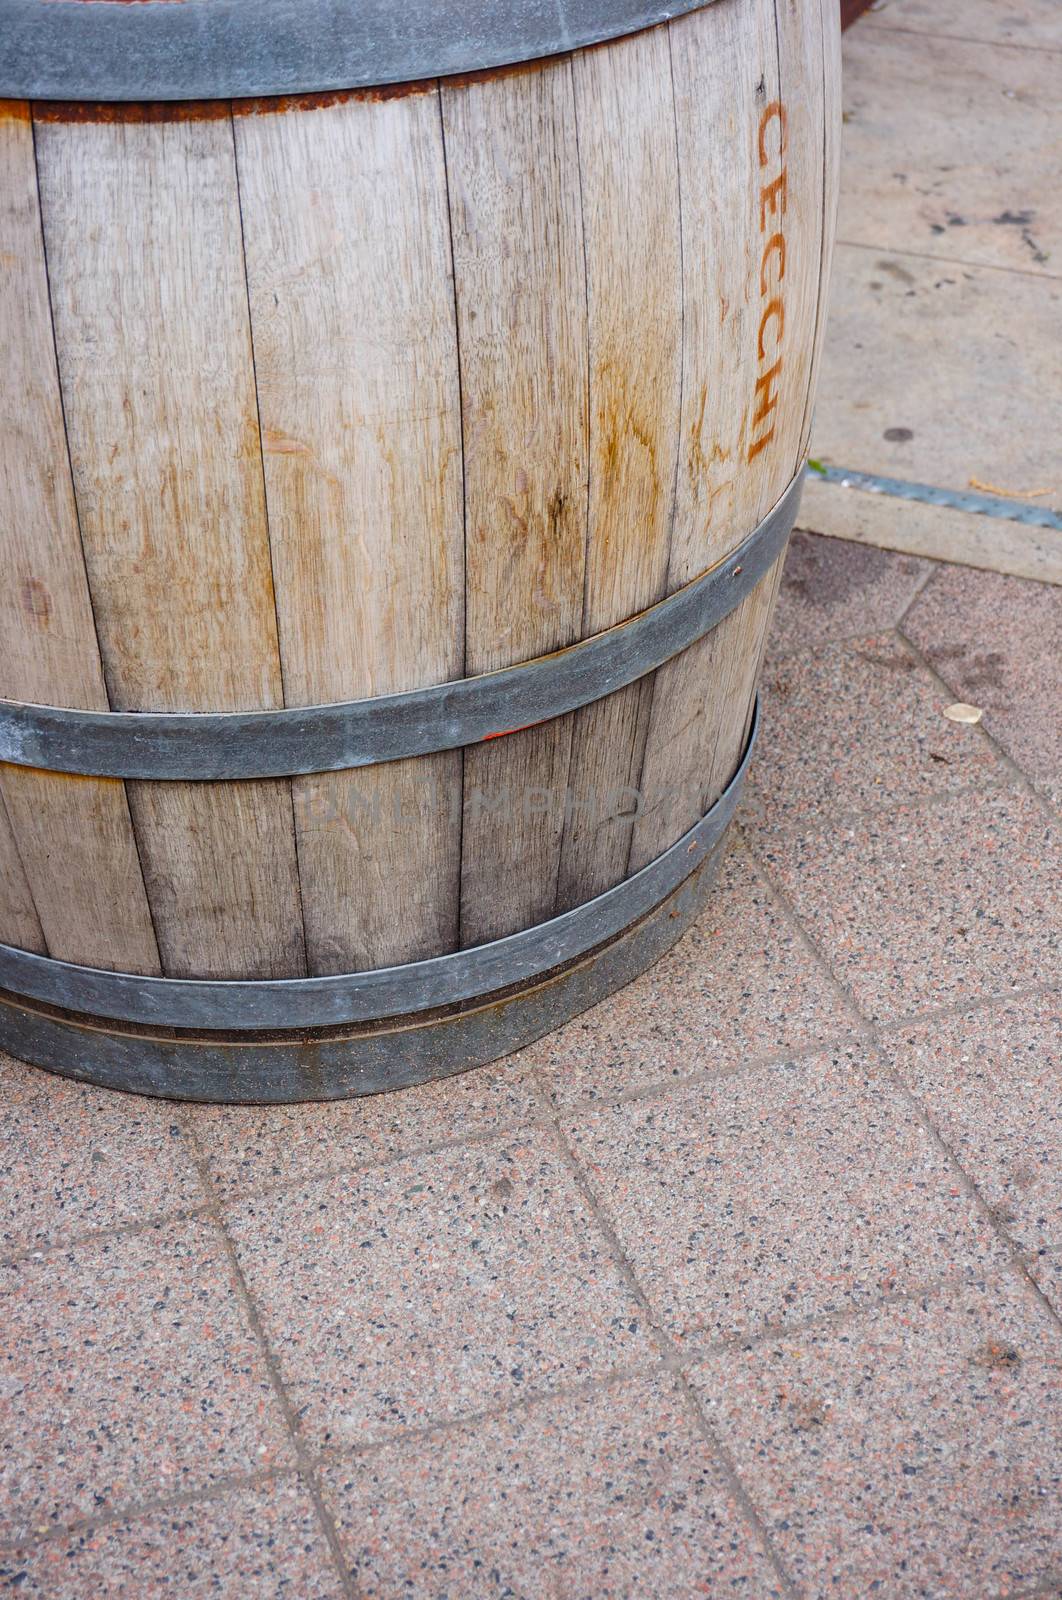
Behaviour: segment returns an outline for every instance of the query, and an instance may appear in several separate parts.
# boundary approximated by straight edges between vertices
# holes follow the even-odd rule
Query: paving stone
[[[944,567],[906,617],[904,629],[957,696],[985,709],[984,724],[1022,770],[1061,806],[1062,802],[1062,588],[970,568]]]
[[[718,1429],[783,1561],[805,1596],[881,1595],[886,1600],[961,1600],[1018,1593],[1062,1567],[1062,1526],[1057,1515],[1062,1473],[1062,1441],[1057,1402],[1062,1373],[1062,1331],[1021,1283],[1007,1278],[868,1313],[839,1326],[811,1329],[739,1352],[715,1355],[689,1374],[713,1425]]]
[[[991,1008],[904,1029],[886,1038],[886,1052],[892,1064],[923,1104],[931,1120],[1009,1234],[1025,1250],[1062,1246],[1062,1002],[1057,994],[1000,1002]]]
[[[1058,61],[1051,53],[954,40],[934,50],[916,33],[855,30],[845,42],[843,163],[851,177],[842,189],[837,235],[843,241],[930,253],[953,260],[1056,276],[1062,248],[1062,221],[1056,201]],[[965,395],[955,409],[971,409]]]
[[[676,1339],[738,1335],[841,1310],[951,1275],[973,1272],[1005,1255],[990,1225],[964,1190],[904,1096],[861,1050],[848,1049],[669,1091],[665,1096],[598,1109],[568,1123],[568,1137],[655,1313]]]
[[[768,659],[824,643],[839,641],[892,628],[901,619],[933,569],[933,562],[839,539],[823,537],[798,527],[791,538],[767,647]]]
[[[339,1600],[344,1591],[308,1496],[303,1488],[286,1482],[274,1486],[236,1490],[216,1498],[153,1512],[134,1520],[84,1530],[27,1548],[0,1554],[0,1592],[9,1589],[25,1600],[138,1600],[170,1594],[182,1600]]]
[[[522,1052],[519,1060],[540,1067],[540,1079],[557,1105],[567,1106],[584,1099],[607,1099],[627,1089],[669,1077],[682,1078],[701,1071],[728,1069],[750,1058],[803,1049],[853,1032],[860,1025],[785,919],[744,853],[735,849],[727,859],[706,910],[680,943],[648,972],[608,1000]]]
[[[1027,0],[1001,5],[998,0],[877,0],[874,10],[861,18],[860,27],[863,32],[894,27],[942,36],[951,35],[993,43],[1007,43],[1028,48],[1062,50],[1062,14],[1056,0]]]
[[[1056,492],[1032,503],[1043,506],[1057,501],[1060,488],[1054,432],[1044,419],[1057,385],[1056,332],[1062,312],[1062,280],[935,259],[888,246],[880,235],[873,247],[839,244],[836,249],[828,328],[812,438],[812,455],[831,465],[969,492],[972,477],[1013,494],[1048,488]],[[849,489],[836,489],[850,508],[856,535],[861,500],[884,506],[901,531],[924,514],[919,506],[892,497],[882,501]],[[802,510],[803,526],[815,528],[822,500],[813,478]],[[1007,524],[994,518],[986,532],[997,545],[1008,535]],[[863,168],[848,168],[848,186],[857,194],[864,181]],[[1049,530],[1026,529],[1029,538],[1052,539]],[[1001,425],[1001,397],[1005,397],[1006,423]]]
[[[1054,981],[1058,972],[1058,952],[1062,937],[1062,883],[1056,834],[1042,806],[1030,795],[1015,789],[962,795],[936,806],[906,807],[884,815],[761,844],[761,853],[820,950],[868,1016],[885,1021]]]
[[[4,1454],[0,1467],[0,1539],[14,1540],[47,1528],[159,1496],[203,1488],[225,1475],[286,1464],[292,1455],[280,1410],[233,1289],[224,1250],[212,1224],[193,1219],[102,1240],[3,1269],[2,1280]]]
[[[1062,1253],[1044,1252],[1029,1260],[1027,1264],[1031,1275],[1053,1309],[1056,1315],[1062,1323]]]
[[[950,722],[942,712],[951,699],[894,634],[883,634],[852,643],[821,648],[813,656],[779,661],[767,667],[762,684],[763,738],[743,799],[742,824],[756,837],[814,826],[824,818],[899,804],[973,785],[1010,781],[1010,775],[976,727]]]
[[[88,1232],[131,1224],[204,1203],[205,1198],[174,1107],[161,1102],[81,1085],[0,1055],[0,1094],[5,1112],[0,1124],[0,1252],[7,1255],[65,1241]]]
[[[778,1580],[719,1476],[710,1451],[669,1379],[638,1380],[585,1396],[566,1396],[495,1419],[433,1435],[429,1451],[419,1442],[402,1443],[332,1467],[324,1483],[359,1596],[449,1596],[538,1600],[539,1596],[578,1597],[745,1595],[761,1600],[779,1594]]]
[[[539,1112],[529,1072],[515,1060],[475,1070],[456,1077],[395,1092],[327,1103],[269,1107],[199,1106],[188,1108],[216,1190],[226,1196],[247,1188],[311,1176],[346,1166],[364,1165],[452,1139],[528,1122]]]
[[[539,1130],[509,1141],[437,1152],[240,1203],[225,1214],[290,1394],[314,1446],[359,1444],[431,1422],[455,1419],[532,1394],[655,1358],[655,1347],[643,1326],[640,1307],[613,1262],[551,1135]]]

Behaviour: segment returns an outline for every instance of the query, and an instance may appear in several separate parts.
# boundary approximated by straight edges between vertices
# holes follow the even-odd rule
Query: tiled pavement
[[[1056,751],[1050,634],[1062,615],[1061,592],[799,534],[790,557],[764,683],[764,733],[742,820],[712,903],[682,944],[628,990],[507,1062],[452,1082],[358,1103],[268,1110],[172,1106],[78,1087],[13,1063],[3,1065],[0,1229],[5,1265],[0,1591],[38,1597],[402,1597],[406,1600],[500,1596],[999,1597],[1062,1595],[1062,1024]],[[949,723],[942,708],[959,696],[985,705],[981,727]]]

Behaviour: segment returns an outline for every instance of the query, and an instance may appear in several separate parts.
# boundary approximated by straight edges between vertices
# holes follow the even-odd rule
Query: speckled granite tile
[[[943,567],[913,607],[904,624],[904,630],[960,698],[984,708],[984,725],[1024,772],[1058,803],[1062,805],[1062,588],[960,566]]]
[[[1056,1316],[1062,1321],[1062,1252],[1053,1252],[1045,1251],[1027,1260],[1027,1265],[1032,1277],[1052,1307]]]
[[[769,658],[815,645],[875,633],[895,626],[934,567],[932,562],[798,529],[791,539],[767,648]]]
[[[539,1113],[528,1070],[516,1058],[442,1081],[353,1100],[271,1107],[195,1106],[188,1109],[216,1189],[225,1196],[245,1188],[309,1176],[344,1166],[367,1164],[459,1137],[522,1124]]]
[[[1062,1436],[1057,1403],[1062,1374],[1062,1332],[1028,1290],[1009,1278],[950,1291],[737,1353],[716,1356],[690,1372],[712,1424],[719,1430],[786,1566],[808,1597],[879,1595],[894,1600],[967,1600],[1013,1593],[1062,1565],[1062,1526],[1057,1513],[1062,1479]]]
[[[325,1477],[325,1497],[334,1512],[358,1596],[459,1596],[463,1600],[540,1600],[541,1596],[592,1597],[743,1595],[763,1600],[780,1593],[772,1567],[720,1478],[710,1452],[669,1379],[631,1381],[588,1396],[561,1398],[473,1426],[453,1429],[334,1466]]]
[[[213,1226],[195,1219],[153,1227],[2,1269],[3,1431],[8,1441],[0,1467],[0,1538],[15,1540],[46,1527],[157,1496],[205,1487],[222,1475],[284,1464],[292,1457],[281,1414],[233,1289],[226,1255]]]
[[[785,919],[745,854],[736,850],[727,858],[703,915],[677,946],[644,975],[597,1007],[524,1050],[518,1059],[540,1068],[540,1079],[557,1105],[568,1106],[579,1100],[606,1098],[642,1083],[732,1067],[750,1058],[803,1049],[853,1032],[860,1026]]]
[[[1062,1245],[1062,997],[1058,994],[1002,1001],[988,1009],[911,1027],[886,1038],[886,1053],[893,1065],[924,1106],[931,1120],[1011,1237],[1026,1251]]]
[[[870,1017],[884,1021],[1055,980],[1062,927],[1062,881],[1056,832],[1042,807],[1032,796],[1016,789],[958,796],[946,804],[907,808],[875,818],[761,844],[762,855],[835,973]]]
[[[354,1445],[434,1421],[454,1419],[534,1393],[653,1358],[655,1349],[642,1323],[640,1308],[621,1277],[550,1134],[540,1131],[507,1141],[440,1152],[242,1202],[225,1213],[290,1395],[313,1445]]]
[[[826,818],[904,803],[983,783],[1011,782],[1009,772],[975,726],[957,724],[942,716],[951,699],[894,634],[874,636],[845,646],[827,646],[812,656],[791,657],[767,666],[762,683],[763,736],[742,802],[742,825],[756,836],[815,826]]]
[[[189,1600],[338,1600],[344,1591],[307,1493],[296,1483],[232,1491],[218,1498],[150,1513],[130,1521],[85,1530],[20,1550],[0,1554],[0,1591],[11,1590],[23,1600],[137,1600],[166,1595]]]
[[[674,1337],[739,1335],[841,1309],[949,1275],[968,1273],[1003,1258],[1003,1250],[986,1219],[962,1189],[907,1101],[864,1051],[848,1049],[673,1090],[659,1098],[597,1109],[568,1124],[569,1138],[656,1314]]]
[[[81,1085],[0,1055],[0,1254],[8,1256],[100,1229],[125,1225],[202,1204],[206,1199],[173,1106],[157,1101]]]

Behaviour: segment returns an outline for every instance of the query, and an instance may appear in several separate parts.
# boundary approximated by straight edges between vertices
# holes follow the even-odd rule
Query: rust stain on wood
[[[332,90],[299,94],[235,99],[232,103],[233,116],[274,115],[325,109],[349,103],[380,103],[414,96],[435,93],[437,85],[436,79],[420,79],[365,88]]]
[[[229,103],[221,100],[177,102],[91,102],[39,101],[34,104],[34,120],[45,123],[123,125],[178,123],[221,120],[229,116]]]

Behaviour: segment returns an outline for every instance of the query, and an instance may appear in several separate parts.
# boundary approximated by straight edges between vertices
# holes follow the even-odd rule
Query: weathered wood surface
[[[726,0],[652,31],[563,59],[388,93],[180,108],[38,108],[36,160],[26,111],[0,121],[6,319],[25,329],[1,387],[9,443],[0,442],[0,544],[19,581],[3,592],[12,666],[0,690],[17,698],[124,709],[239,710],[380,695],[501,667],[555,650],[625,619],[723,559],[776,503],[806,451],[832,241],[837,156],[836,9],[829,0]],[[668,848],[712,803],[741,756],[778,567],[717,630],[653,677],[569,716],[522,730],[520,708],[487,744],[416,760],[286,782],[125,784],[4,769],[0,784],[14,830],[0,839],[13,881],[3,905],[18,942],[100,965],[209,976],[294,976],[392,964],[503,936],[592,897]]]
[[[466,590],[465,673],[482,673],[567,645],[581,636],[587,516],[587,332],[572,63],[565,60],[480,80],[443,84],[442,105],[448,170],[461,370],[465,487]],[[460,942],[474,945],[548,918],[555,905],[573,718],[566,717],[465,750]]]
[[[204,108],[108,109],[97,121],[46,108],[36,118],[39,181],[59,363],[78,511],[109,698],[114,709],[229,710],[280,705],[281,686],[230,116]],[[164,969],[170,974],[221,977],[294,975],[305,970],[289,783],[129,783],[129,797]]]
[[[684,329],[682,442],[668,583],[672,590],[722,558],[751,531],[777,500],[795,470],[805,409],[805,377],[792,375],[790,356],[809,340],[807,294],[790,292],[819,271],[820,235],[816,217],[811,241],[796,223],[811,213],[802,201],[790,214],[789,109],[780,97],[781,21],[757,0],[731,0],[670,24],[683,226]],[[777,569],[710,635],[660,670],[656,676],[642,781],[642,811],[635,826],[630,865],[635,870],[667,848],[714,801],[740,757],[759,657],[778,581]],[[817,13],[817,0],[800,6],[805,21]],[[800,29],[801,17],[792,16],[786,30]]]
[[[802,454],[806,454],[810,440],[814,406],[828,321],[829,291],[832,274],[840,184],[842,119],[841,92],[841,51],[840,22],[832,0],[820,0],[819,31],[821,50],[821,97],[824,125],[821,243],[817,314],[804,427],[802,435]],[[808,72],[816,73],[816,63],[809,57]]]
[[[31,892],[10,824],[2,792],[0,792],[0,925],[2,929],[2,942],[40,953],[46,953],[46,944]]]
[[[667,29],[660,27],[606,49],[584,52],[573,59],[586,259],[589,356],[589,515],[582,631],[584,637],[614,625],[661,598],[665,590],[677,459],[681,377],[682,283],[677,157]],[[576,712],[557,905],[562,911],[603,891],[625,878],[651,698],[651,678]]]
[[[54,350],[38,199],[32,124],[28,105],[0,104],[0,325],[4,330],[4,358],[0,372],[0,632],[2,639],[1,695],[11,699],[99,710],[107,706],[70,476]],[[9,765],[0,766],[0,782],[34,911],[49,952],[56,957],[147,973],[159,971],[158,955],[124,787],[120,781],[72,777]],[[0,928],[0,940],[17,944],[26,919],[22,910]]]
[[[390,99],[351,95],[318,110],[260,101],[236,110],[235,131],[286,704],[312,704],[398,692],[462,676],[464,595],[460,397],[444,161],[437,89],[431,88]],[[294,786],[302,899],[311,972],[350,971],[425,957],[456,945],[460,846],[460,752],[299,779]]]

